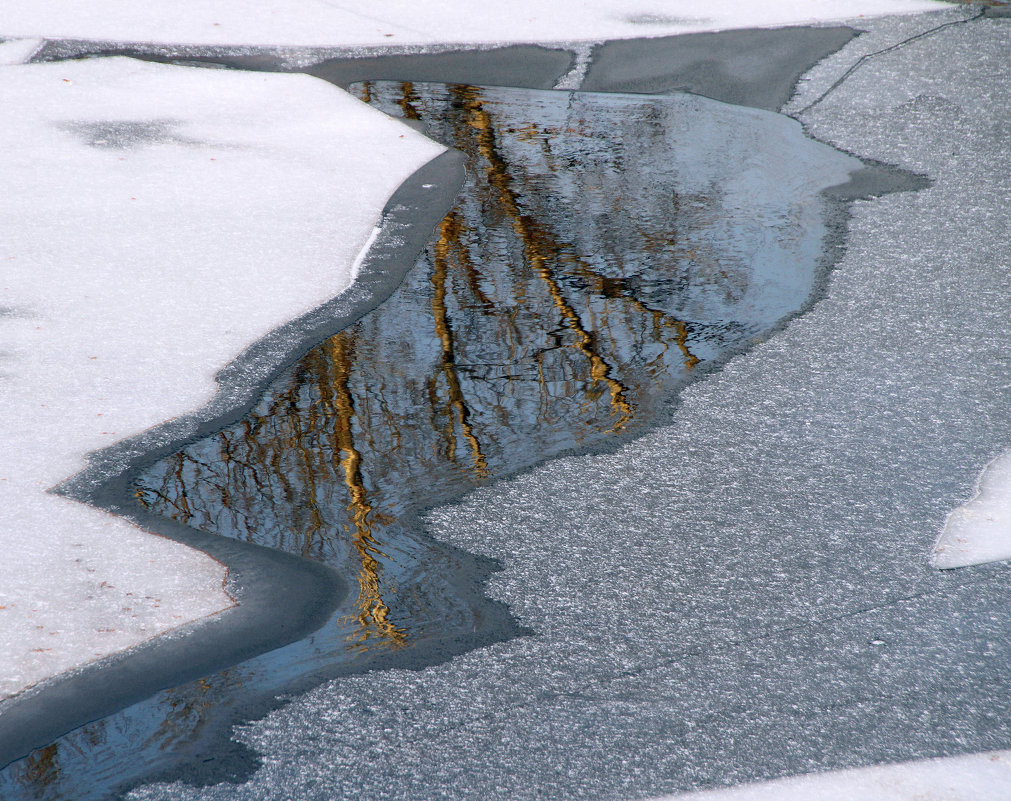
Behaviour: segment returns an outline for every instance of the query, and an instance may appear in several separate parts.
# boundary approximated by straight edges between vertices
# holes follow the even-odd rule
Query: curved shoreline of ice
[[[3,280],[0,288],[1,390],[8,412],[0,426],[4,456],[0,486],[6,512],[0,535],[6,558],[0,570],[0,698],[10,697],[40,681],[231,607],[222,563],[103,511],[47,491],[85,468],[85,456],[205,404],[218,393],[215,373],[251,343],[348,287],[352,265],[374,229],[385,202],[407,175],[445,149],[313,77],[213,72],[113,58],[61,64],[5,66],[0,93],[6,112],[0,130],[4,153]]]

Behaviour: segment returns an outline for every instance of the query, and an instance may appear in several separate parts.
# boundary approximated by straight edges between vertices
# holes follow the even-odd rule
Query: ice
[[[447,0],[436,5],[400,0],[377,0],[364,6],[340,5],[320,0],[281,3],[276,0],[160,0],[139,4],[130,0],[98,0],[71,4],[58,0],[6,0],[0,35],[192,44],[222,44],[332,46],[423,45],[450,43],[561,42],[656,36],[721,29],[799,24],[885,14],[923,12],[946,7],[931,0],[765,0],[761,2],[670,0],[660,4],[643,0],[570,0],[547,4],[537,0],[513,0],[480,6],[479,10],[468,0]]]
[[[174,542],[144,532],[118,518],[45,492],[85,467],[84,455],[206,404],[216,392],[214,374],[257,338],[331,298],[348,284],[353,263],[378,221],[382,205],[404,178],[444,148],[321,81],[305,76],[258,75],[158,65],[120,58],[0,68],[0,188],[0,391],[6,411],[0,424],[0,498],[5,513],[0,532],[0,698],[45,678],[230,606],[222,565]]]
[[[1007,109],[1006,33],[995,20],[982,40],[955,29],[869,63],[805,120],[816,134],[853,151],[928,172],[937,184],[925,193],[857,205],[848,253],[822,306],[688,395],[672,426],[616,454],[565,460],[483,493],[431,519],[440,537],[504,561],[491,590],[538,632],[422,672],[390,671],[327,685],[237,733],[266,760],[250,784],[139,789],[137,798],[403,797],[622,797],[955,750],[986,749],[1009,738],[998,702],[1009,693],[1006,576],[995,567],[968,580],[918,569],[947,510],[969,495],[979,465],[1009,445],[1007,400],[994,390],[1006,364],[1006,125],[994,109]],[[299,78],[231,75],[113,62],[3,68],[0,90],[5,262],[0,310],[5,512],[0,573],[0,675],[13,677],[0,694],[225,606],[219,565],[104,514],[42,492],[81,467],[83,453],[198,405],[213,391],[212,372],[251,339],[333,293],[371,230],[383,198],[434,146],[350,107],[342,96]],[[477,20],[465,6],[445,5],[438,18],[418,4],[372,6],[366,14],[308,2],[299,8],[239,3],[66,3],[19,0],[6,4],[3,35],[204,43],[370,45],[594,39],[833,19],[938,7],[917,2],[710,4],[701,19],[687,3],[640,9],[623,4],[498,5]],[[917,792],[1008,793],[1005,753],[910,765],[907,785]],[[328,134],[325,142],[295,124],[305,110],[322,108]],[[4,44],[2,61],[23,61],[28,45]],[[844,775],[873,784],[886,768]],[[996,472],[980,480],[982,502]],[[226,168],[208,177],[210,157]]]
[[[939,568],[954,568],[1011,558],[1011,451],[1006,451],[988,465],[979,477],[976,497],[951,511],[935,547],[932,563]]]
[[[941,759],[927,760],[797,777],[771,782],[713,791],[671,796],[654,801],[1005,801],[1011,781],[1011,751],[1002,751]]]
[[[802,119],[815,136],[845,149],[928,175],[929,189],[854,203],[844,252],[819,303],[779,333],[688,389],[667,425],[612,453],[565,458],[480,490],[427,518],[438,538],[501,562],[488,590],[534,632],[419,671],[391,670],[336,680],[237,730],[234,736],[263,757],[263,766],[243,785],[151,785],[133,791],[136,799],[431,798],[476,799],[634,799],[821,771],[1004,749],[1011,738],[1006,700],[1011,692],[1011,619],[1007,566],[996,564],[963,571],[934,571],[926,559],[949,510],[969,497],[981,465],[1011,447],[1011,415],[1006,388],[1011,335],[1007,325],[1008,69],[1006,20],[983,19],[950,27],[868,60]],[[963,788],[992,755],[949,763]],[[1011,785],[1002,755],[990,778],[1005,798]],[[890,20],[888,47],[916,33]],[[838,75],[854,62],[840,54]]]

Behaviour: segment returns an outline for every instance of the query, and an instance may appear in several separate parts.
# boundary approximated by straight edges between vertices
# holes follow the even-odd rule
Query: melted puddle
[[[686,95],[652,97],[383,82],[356,85],[356,95],[387,113],[407,119],[468,157],[468,179],[457,206],[445,217],[423,257],[390,299],[357,323],[320,344],[275,382],[242,421],[149,467],[136,479],[137,497],[147,508],[193,527],[322,560],[358,582],[343,608],[314,636],[156,697],[72,733],[0,774],[3,798],[100,797],[111,786],[181,764],[195,781],[201,761],[215,780],[242,775],[253,763],[238,745],[226,745],[230,727],[254,702],[322,677],[391,663],[423,644],[449,642],[484,626],[486,615],[466,556],[430,541],[418,516],[484,482],[567,452],[584,451],[651,425],[679,388],[708,363],[750,345],[807,303],[822,271],[829,210],[819,192],[844,181],[861,162],[804,137],[798,124],[784,117]]]

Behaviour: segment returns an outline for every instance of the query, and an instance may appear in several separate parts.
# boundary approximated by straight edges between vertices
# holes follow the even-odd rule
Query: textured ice
[[[42,679],[231,605],[222,588],[225,567],[206,556],[93,509],[46,492],[85,466],[84,455],[199,407],[215,394],[214,374],[254,340],[338,293],[347,284],[354,258],[371,234],[385,200],[404,178],[443,148],[321,81],[307,77],[238,74],[107,59],[57,64],[0,67],[0,244],[0,391],[6,412],[0,424],[0,502],[5,510],[0,530],[0,698]]]
[[[232,44],[332,46],[462,43],[551,42],[641,37],[745,27],[764,27],[854,18],[858,16],[922,12],[945,7],[929,0],[764,0],[742,4],[739,0],[713,0],[702,5],[692,0],[667,0],[663,3],[602,0],[545,3],[538,0],[514,0],[476,7],[466,0],[448,0],[435,5],[399,0],[375,0],[365,6],[340,5],[322,0],[279,2],[275,0],[158,0],[139,4],[131,0],[99,0],[69,4],[60,0],[6,0],[0,35],[192,44]]]
[[[1011,558],[1011,453],[1004,453],[989,464],[978,477],[974,498],[951,511],[935,546],[932,562],[937,568],[953,568]],[[977,12],[971,9],[951,8],[946,14],[892,19],[877,25],[850,46],[845,57],[841,54],[829,57],[804,77],[795,96],[784,111],[795,113],[817,102],[850,65],[855,54],[872,54],[900,40],[928,33],[940,25],[967,18]],[[1011,262],[1011,254],[997,254],[1004,264]]]
[[[812,775],[732,788],[673,796],[654,801],[1006,801],[1011,783],[1011,752],[1004,751],[889,765]]]
[[[263,755],[264,765],[249,783],[201,788],[156,784],[133,792],[137,799],[631,799],[835,769],[1007,748],[1011,735],[1006,700],[1011,692],[1011,611],[1005,566],[938,572],[925,559],[949,510],[969,496],[981,465],[1011,446],[1011,405],[1007,401],[1007,286],[1009,87],[1006,20],[981,20],[949,28],[868,60],[803,118],[815,135],[842,148],[925,173],[935,182],[928,190],[855,203],[846,250],[820,303],[777,335],[685,392],[670,424],[612,454],[566,458],[474,493],[458,505],[431,513],[428,524],[440,538],[503,562],[490,587],[536,634],[476,651],[425,671],[389,671],[332,682],[239,730],[235,736]],[[1007,774],[994,772],[996,786],[1008,790]],[[906,36],[889,21],[894,45]]]
[[[833,88],[837,81],[843,80],[850,69],[859,69],[860,59],[868,59],[901,43],[919,36],[928,35],[948,24],[967,20],[978,15],[980,9],[962,4],[949,4],[942,11],[929,14],[895,16],[877,20],[871,25],[859,25],[862,34],[842,50],[825,58],[800,78],[792,99],[781,109],[783,113],[796,116],[817,102]]]

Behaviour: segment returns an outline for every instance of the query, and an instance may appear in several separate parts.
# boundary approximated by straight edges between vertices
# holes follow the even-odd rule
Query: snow
[[[975,498],[951,511],[934,550],[932,564],[939,568],[954,568],[1001,560],[1011,559],[1011,451],[1006,451],[993,460],[983,471],[978,480]]]
[[[120,519],[46,491],[85,467],[85,455],[208,403],[217,389],[213,375],[256,339],[331,298],[348,284],[354,260],[376,225],[382,206],[401,181],[443,148],[333,87],[307,76],[258,75],[149,64],[117,58],[55,64],[0,66],[0,188],[0,389],[6,412],[0,424],[0,499],[5,511],[0,534],[0,697],[6,697],[50,676],[232,605],[222,586],[226,569],[203,554],[140,530]]]
[[[323,0],[157,0],[141,3],[130,0],[98,0],[69,4],[61,0],[5,0],[1,35],[36,37],[223,45],[379,46],[454,43],[563,42],[665,35],[732,28],[764,27],[848,19],[860,16],[929,11],[945,7],[931,0],[771,0],[743,3],[738,0],[715,0],[702,4],[694,0],[666,0],[660,3],[643,0],[571,0],[549,4],[536,0],[512,0],[481,6],[479,13],[469,0],[444,0],[437,5],[399,0],[375,0],[365,6],[341,5]]]
[[[670,796],[658,801],[1005,801],[1011,783],[1011,750],[940,759],[925,760],[803,776],[719,790]]]

